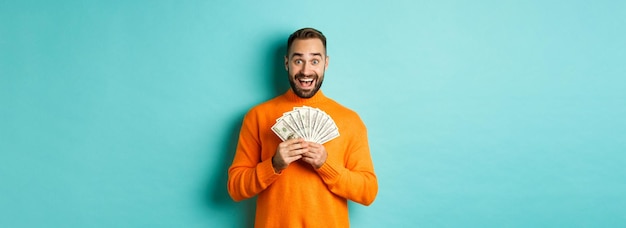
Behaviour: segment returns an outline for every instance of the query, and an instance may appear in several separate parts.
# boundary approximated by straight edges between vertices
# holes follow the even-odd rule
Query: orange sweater
[[[374,200],[378,190],[377,179],[375,175],[368,144],[366,128],[359,116],[353,111],[328,98],[320,90],[314,97],[307,99],[300,98],[290,89],[284,94],[261,104],[251,109],[244,118],[234,159],[228,171],[228,192],[236,202],[258,195],[256,212],[255,227],[325,227],[349,227],[347,199],[365,205],[370,205]],[[279,174],[275,173],[272,164],[272,158],[281,140],[270,128],[283,113],[301,106],[307,106],[321,109],[330,115],[338,126],[340,136],[324,144],[328,156],[324,165],[316,170],[310,165],[302,161],[293,162]]]

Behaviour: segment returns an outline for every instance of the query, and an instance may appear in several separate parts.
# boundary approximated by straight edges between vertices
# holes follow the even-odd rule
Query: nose
[[[312,66],[307,63],[308,62],[306,62],[302,64],[301,73],[301,74],[306,75],[310,75],[312,68]]]

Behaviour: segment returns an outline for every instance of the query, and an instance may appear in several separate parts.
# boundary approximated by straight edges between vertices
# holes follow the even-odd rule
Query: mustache
[[[318,77],[317,74],[313,74],[307,75],[300,73],[297,74],[293,77],[296,79],[316,78]]]

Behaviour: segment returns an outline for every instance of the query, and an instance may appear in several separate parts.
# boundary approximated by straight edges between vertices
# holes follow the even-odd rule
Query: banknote
[[[270,129],[283,141],[294,138],[302,138],[308,141],[323,144],[340,136],[338,127],[330,115],[318,108],[314,108],[306,106],[294,107],[293,110],[283,113],[283,115],[277,119],[275,124]]]

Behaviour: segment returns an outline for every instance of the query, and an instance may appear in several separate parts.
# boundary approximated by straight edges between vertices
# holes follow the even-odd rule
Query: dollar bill
[[[323,144],[340,136],[338,127],[330,115],[320,109],[307,106],[303,106],[299,107],[294,107],[291,111],[283,113],[281,117],[277,118],[276,122],[270,129],[283,141],[293,138],[303,138],[307,141]]]

